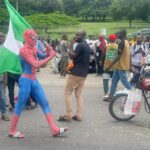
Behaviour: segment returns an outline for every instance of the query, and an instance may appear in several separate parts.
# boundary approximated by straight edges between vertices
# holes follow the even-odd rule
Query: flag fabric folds
[[[2,47],[0,47],[0,73],[6,72],[10,72],[18,74],[20,74],[22,70],[19,58],[19,50],[22,48],[23,44],[23,34],[26,29],[30,29],[32,28],[25,20],[13,7],[9,2],[8,0],[4,0],[10,16],[8,32],[4,43]]]

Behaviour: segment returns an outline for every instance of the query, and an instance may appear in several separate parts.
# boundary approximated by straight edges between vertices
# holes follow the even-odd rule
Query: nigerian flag
[[[7,35],[4,43],[2,47],[0,47],[0,73],[7,72],[17,73],[17,74],[21,73],[21,67],[19,59],[19,51],[20,49],[23,45],[23,34],[26,29],[32,28],[25,20],[12,6],[8,1],[9,0],[4,0],[8,10],[10,16],[9,27]]]

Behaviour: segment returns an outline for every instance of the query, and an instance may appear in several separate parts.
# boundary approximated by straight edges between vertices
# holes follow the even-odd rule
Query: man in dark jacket
[[[70,59],[74,60],[73,61],[73,66],[70,70],[70,74],[67,80],[66,86],[65,89],[65,99],[66,109],[66,113],[64,116],[60,116],[58,119],[58,121],[70,121],[71,119],[71,118],[77,121],[81,121],[82,117],[83,103],[82,92],[84,85],[88,72],[89,66],[89,62],[91,49],[87,43],[86,44],[85,38],[86,32],[82,31],[78,31],[75,36],[73,41],[70,47]],[[71,96],[73,92],[74,90],[77,101],[77,110],[76,114],[72,117],[72,103]],[[76,41],[78,44],[73,52],[73,45]]]

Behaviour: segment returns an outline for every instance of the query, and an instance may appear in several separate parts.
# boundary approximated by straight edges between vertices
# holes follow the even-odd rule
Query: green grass
[[[126,29],[127,29],[128,33],[131,33],[136,31],[142,28],[148,27],[150,25],[147,23],[134,23],[132,24],[132,28],[127,27],[129,26],[127,22],[105,22],[107,23],[103,22],[105,23],[88,23],[84,24],[86,23],[81,24],[81,27],[87,31],[89,35],[90,34],[93,34],[98,35],[96,34],[100,33],[101,29],[105,28],[107,30],[107,34],[114,33],[123,28]]]
[[[128,34],[132,33],[139,30],[143,28],[148,28],[150,27],[150,23],[140,22],[134,21],[132,24],[132,28],[129,28],[129,25],[127,21],[124,21],[120,22],[100,22],[94,23],[81,23],[80,25],[76,26],[54,26],[48,29],[49,34],[52,39],[56,38],[60,39],[62,33],[67,33],[70,39],[71,38],[73,37],[75,32],[81,29],[81,30],[85,30],[87,33],[87,35],[92,35],[96,37],[97,37],[101,30],[101,29],[105,28],[107,31],[107,35],[114,33],[121,29],[126,29]],[[43,31],[40,32],[42,33],[41,35],[45,37],[47,37],[47,35],[45,35]]]
[[[81,29],[81,30],[85,30],[87,33],[87,35],[92,35],[96,37],[97,37],[101,30],[101,29],[105,28],[107,31],[107,35],[114,33],[123,28],[127,30],[128,34],[132,33],[139,30],[143,28],[150,28],[150,23],[135,21],[133,21],[132,26],[132,28],[129,28],[129,25],[127,21],[122,21],[118,22],[97,22],[91,23],[93,22],[85,23],[85,22],[80,24],[80,25],[75,26],[69,25],[71,26],[49,26],[48,33],[50,34],[45,34],[45,33],[44,29],[36,29],[39,31],[40,35],[46,39],[48,36],[49,35],[51,39],[56,39],[54,38],[60,39],[62,34],[63,33],[67,33],[70,40],[74,35],[74,33]],[[7,33],[6,29],[6,25],[5,28],[5,33]]]

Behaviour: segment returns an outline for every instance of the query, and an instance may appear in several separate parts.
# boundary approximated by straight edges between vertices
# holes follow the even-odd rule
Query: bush
[[[7,10],[5,9],[0,9],[0,24],[2,25],[7,24],[9,20],[9,16]]]
[[[44,28],[48,28],[49,26],[60,25],[77,25],[79,24],[79,20],[78,22],[77,19],[73,17],[65,15],[66,14],[53,13],[49,13],[51,14],[35,14],[30,16],[26,16],[25,19],[34,27],[39,28],[43,27]]]

